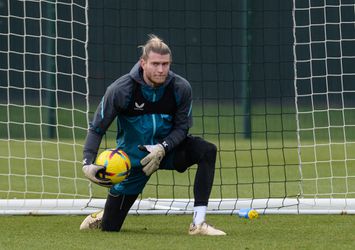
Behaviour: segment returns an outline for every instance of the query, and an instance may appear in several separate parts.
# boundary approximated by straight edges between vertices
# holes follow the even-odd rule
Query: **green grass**
[[[264,215],[253,221],[243,219],[230,215],[208,215],[209,221],[217,227],[226,231],[228,235],[224,237],[211,237],[191,236],[187,235],[188,226],[192,217],[187,215],[159,216],[137,216],[129,215],[120,233],[108,233],[97,230],[83,231],[78,230],[80,224],[85,216],[1,216],[0,239],[0,249],[6,250],[15,249],[155,249],[282,249],[355,249],[354,227],[355,221],[355,216],[343,215]]]
[[[300,175],[296,133],[295,110],[290,106],[252,106],[251,139],[244,138],[243,131],[244,114],[239,105],[233,106],[229,103],[217,105],[206,102],[194,106],[194,126],[190,132],[197,134],[203,134],[206,139],[216,144],[219,150],[217,159],[215,179],[211,198],[264,198],[295,197],[300,193],[313,194],[317,193],[324,197],[329,197],[329,193],[350,193],[347,197],[351,198],[355,193],[355,161],[350,159],[355,159],[355,145],[350,143],[343,145],[345,130],[347,143],[355,141],[355,129],[350,126],[340,128],[344,116],[347,124],[354,124],[353,111],[344,111],[344,114],[336,111],[315,113],[316,126],[321,127],[332,125],[329,129],[308,129],[314,127],[312,115],[307,112],[299,116],[301,132],[300,137],[303,148],[301,154],[303,164],[302,168],[303,182]],[[128,216],[121,233],[105,233],[98,231],[80,232],[78,228],[84,216],[0,216],[0,249],[188,249],[355,249],[354,227],[355,223],[355,216],[325,215],[274,215],[262,216],[257,220],[251,221],[228,215],[208,215],[208,221],[227,232],[229,236],[216,238],[206,237],[191,237],[186,234],[192,216]],[[48,110],[31,107],[0,107],[0,112],[5,114],[0,120],[0,166],[0,199],[9,198],[75,198],[89,197],[88,183],[81,171],[82,148],[77,144],[82,144],[85,136],[86,118],[81,112],[73,112],[63,109],[58,109],[58,135],[60,139],[41,142],[37,138],[46,138],[50,125],[46,124]],[[193,181],[197,167],[193,167],[183,174],[170,171],[159,171],[152,176],[143,193],[143,198],[153,197],[160,198],[193,198]],[[103,188],[93,185],[92,195],[96,198],[104,198],[107,191]],[[114,141],[104,139],[102,147],[115,147]],[[113,128],[108,134],[107,138],[116,138]],[[12,123],[7,127],[5,119],[9,116]],[[326,145],[329,141],[341,143]]]

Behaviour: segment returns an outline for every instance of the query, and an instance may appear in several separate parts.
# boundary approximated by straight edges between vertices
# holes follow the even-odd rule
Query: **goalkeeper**
[[[119,231],[131,207],[143,189],[152,174],[158,169],[175,170],[182,173],[192,165],[197,164],[197,170],[194,183],[194,210],[193,219],[189,229],[189,235],[226,235],[223,231],[217,229],[206,223],[205,219],[208,202],[213,183],[216,157],[216,146],[201,138],[187,135],[192,123],[191,109],[192,105],[192,98],[191,87],[187,80],[170,71],[172,56],[170,49],[160,38],[154,35],[150,35],[150,39],[143,45],[141,58],[129,73],[119,78],[109,86],[97,109],[89,128],[84,148],[83,172],[88,179],[101,186],[110,187],[104,210],[87,216],[81,225],[79,229],[100,228],[104,231]],[[123,182],[113,185],[106,179],[99,179],[96,173],[104,168],[94,164],[102,138],[109,126],[116,117],[117,119],[117,146],[129,155],[132,167],[130,174]]]

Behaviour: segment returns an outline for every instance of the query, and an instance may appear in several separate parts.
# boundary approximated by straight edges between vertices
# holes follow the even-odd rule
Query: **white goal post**
[[[209,214],[237,214],[240,209],[247,208],[253,208],[261,214],[355,214],[355,199],[296,199],[287,198],[283,199],[216,199],[210,199],[207,212]],[[95,212],[105,206],[105,199],[22,199],[0,200],[0,215],[84,215]],[[142,199],[136,201],[129,212],[129,214],[192,214],[193,210],[193,200],[189,199]]]
[[[90,117],[89,96],[89,0],[41,0],[16,1],[5,0],[0,7],[0,203],[0,215],[87,214],[103,208],[105,202],[106,190],[91,184],[84,177],[81,170],[82,149]],[[296,170],[290,178],[292,190],[288,190],[287,179],[264,180],[265,176],[270,177],[277,167],[270,164],[259,182],[257,174],[265,168],[244,167],[230,161],[254,150],[249,144],[249,148],[231,152],[222,149],[227,148],[219,141],[215,144],[219,147],[215,189],[208,207],[208,213],[225,214],[236,214],[240,209],[252,207],[262,214],[355,214],[355,118],[355,71],[353,66],[355,62],[355,35],[353,31],[355,23],[355,1],[294,1],[292,10],[295,102],[297,130],[293,131],[297,136],[295,152],[297,159]],[[157,174],[153,176],[149,190],[138,199],[130,210],[130,214],[190,214],[193,210],[193,199],[191,193],[193,187],[194,169],[185,173],[186,179],[173,174]],[[278,188],[281,181],[282,194],[274,196],[266,191],[256,191],[258,186]],[[162,189],[171,190],[172,198],[160,194]],[[229,189],[240,190],[241,198],[230,194]],[[256,183],[249,183],[248,175],[254,175]],[[287,165],[282,167],[285,177],[290,169]],[[240,142],[227,140],[233,145]],[[180,190],[182,195],[175,196]]]

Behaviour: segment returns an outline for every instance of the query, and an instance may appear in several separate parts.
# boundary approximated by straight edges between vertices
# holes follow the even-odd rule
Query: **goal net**
[[[129,1],[47,0],[19,1],[5,0],[0,3],[0,214],[86,214],[103,207],[107,193],[106,189],[90,183],[82,174],[82,151],[88,124],[107,86],[120,76],[127,73],[141,55],[137,46],[145,42],[149,33],[160,35],[170,46],[173,52],[173,71],[187,78],[192,85],[194,96],[194,126],[190,132],[216,144],[218,151],[215,176],[208,212],[232,214],[243,208],[253,207],[261,213],[353,213],[355,206],[355,86],[355,53],[354,0],[294,1],[279,0],[268,3],[264,0],[248,1],[155,1],[135,0]],[[193,188],[196,166],[182,174],[172,171],[158,171],[153,174],[143,192],[132,208],[130,213],[191,213],[193,204]],[[115,129],[114,124],[102,141],[101,149],[115,147]]]
[[[355,8],[354,1],[331,1],[294,1],[294,29],[295,85],[299,155],[301,178],[301,192],[304,197],[317,198],[325,198],[335,200],[342,198],[347,198],[349,203],[354,196],[355,192],[355,89],[354,81],[355,77],[355,70],[354,66],[355,60]]]
[[[81,166],[83,140],[85,136],[88,122],[88,63],[87,48],[88,38],[87,3],[83,1],[9,1],[0,1],[0,139],[0,206],[2,212],[17,213],[17,209],[31,210],[36,211],[45,203],[45,199],[50,199],[51,204],[57,204],[60,198],[73,202],[77,199],[90,197],[88,182],[82,177]],[[25,206],[34,201],[38,202],[29,209]]]

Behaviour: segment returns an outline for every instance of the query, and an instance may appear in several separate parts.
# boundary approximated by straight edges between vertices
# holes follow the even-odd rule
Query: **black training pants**
[[[195,199],[194,206],[207,206],[213,183],[217,150],[215,145],[206,141],[202,138],[189,135],[183,142],[169,153],[173,154],[173,161],[174,169],[182,173],[192,165],[197,164],[197,170],[194,183],[194,197]],[[109,193],[105,206],[102,224],[102,231],[120,231],[123,223],[130,209],[139,195],[123,195],[114,196]]]

